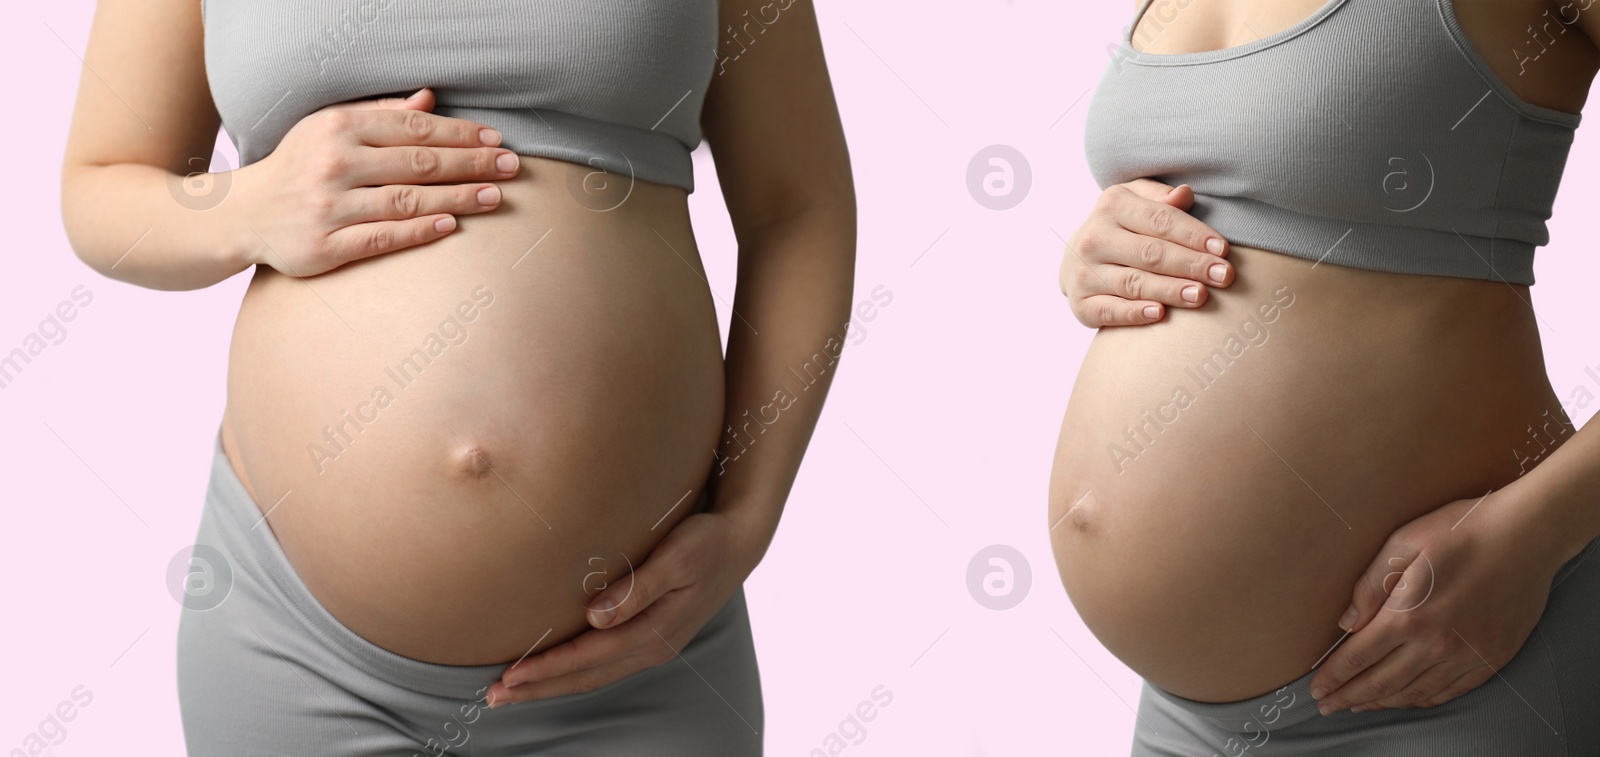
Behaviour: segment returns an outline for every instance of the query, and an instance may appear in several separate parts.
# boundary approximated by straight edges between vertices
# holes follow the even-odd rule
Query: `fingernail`
[[[1339,627],[1343,630],[1350,631],[1359,616],[1359,611],[1355,608],[1351,606],[1344,614],[1338,622]]]
[[[616,605],[611,599],[607,598],[599,601],[593,606],[588,609],[594,619],[596,626],[604,627],[610,625],[616,617],[615,609]]]
[[[515,170],[518,166],[518,160],[515,154],[509,153],[505,153],[496,158],[496,166],[500,171],[508,173]]]
[[[1227,265],[1222,263],[1217,263],[1208,268],[1208,276],[1215,283],[1220,284],[1224,283],[1227,272]]]
[[[490,185],[479,190],[476,195],[477,202],[481,205],[487,206],[497,204],[501,198],[501,192],[496,186]]]
[[[1225,243],[1219,238],[1213,237],[1206,241],[1206,249],[1213,254],[1220,255],[1225,251]]]
[[[1159,307],[1151,305],[1153,306],[1147,306],[1143,308],[1143,315],[1149,320],[1155,320],[1159,317],[1160,313]]]
[[[1181,292],[1182,298],[1186,301],[1192,303],[1198,302],[1199,296],[1199,287],[1191,285],[1183,288]]]
[[[1360,713],[1368,711],[1368,707],[1364,705],[1359,705],[1351,708],[1351,713]]]
[[[434,227],[437,232],[447,232],[453,230],[456,226],[456,222],[453,216],[446,216],[435,220]]]
[[[1337,709],[1327,704],[1322,704],[1317,707],[1322,716],[1328,716],[1334,713]]]
[[[500,144],[501,138],[500,134],[497,130],[490,128],[485,128],[480,130],[480,139],[482,143],[487,146],[495,146]]]
[[[1322,686],[1316,686],[1311,689],[1311,696],[1315,699],[1321,699],[1327,692],[1326,688]]]
[[[420,89],[407,96],[406,101],[410,101],[420,96],[424,90]]]

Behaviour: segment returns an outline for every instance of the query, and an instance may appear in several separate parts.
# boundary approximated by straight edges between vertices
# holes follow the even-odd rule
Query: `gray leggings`
[[[299,580],[272,533],[231,468],[217,443],[195,554],[206,574],[186,600],[178,631],[178,690],[188,754],[203,757],[260,755],[360,757],[578,755],[760,755],[764,705],[743,592],[739,591],[674,660],[589,693],[486,709],[485,691],[506,666],[444,666],[395,655],[363,639],[331,616]]]
[[[1348,710],[1322,717],[1309,693],[1312,672],[1269,694],[1239,702],[1202,704],[1144,684],[1138,712],[1132,757],[1593,757],[1600,754],[1600,558],[1591,557],[1600,543],[1598,538],[1558,571],[1544,613],[1524,647],[1489,682],[1445,704],[1429,709],[1411,708],[1352,714]]]

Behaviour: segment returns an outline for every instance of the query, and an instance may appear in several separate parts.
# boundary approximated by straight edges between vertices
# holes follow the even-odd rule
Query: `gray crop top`
[[[701,142],[700,111],[716,60],[718,0],[277,0],[202,0],[206,70],[213,99],[244,166],[262,158],[305,116],[332,103],[383,96],[404,96],[426,85],[437,93],[436,114],[481,122],[502,132],[502,146],[521,154],[562,159],[653,182],[693,189],[691,150]]]
[[[1234,48],[1188,54],[1151,54],[1134,51],[1129,39],[1151,0],[1144,0],[1104,71],[1087,114],[1085,141],[1090,172],[1101,188],[1145,176],[1172,185],[1189,183],[1197,196],[1191,213],[1235,243],[1356,268],[1533,284],[1533,249],[1549,242],[1546,226],[1580,116],[1526,103],[1508,89],[1463,34],[1450,0],[1332,0],[1295,26]]]

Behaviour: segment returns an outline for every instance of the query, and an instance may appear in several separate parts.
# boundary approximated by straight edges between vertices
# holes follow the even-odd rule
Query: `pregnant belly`
[[[1167,321],[1149,327],[1106,329],[1096,334],[1073,388],[1054,459],[1049,508],[1052,543],[1063,583],[1085,623],[1107,648],[1154,686],[1200,701],[1237,701],[1269,691],[1307,673],[1344,634],[1337,626],[1357,580],[1396,527],[1456,499],[1477,498],[1516,479],[1562,440],[1560,407],[1547,381],[1527,288],[1503,283],[1381,273],[1332,266],[1249,248],[1234,248],[1239,280],[1196,311],[1174,310]]]
[[[570,164],[525,157],[518,179],[503,183],[504,204],[491,214],[462,217],[457,232],[433,244],[365,260],[305,280],[260,268],[242,303],[231,352],[223,447],[304,583],[333,616],[373,643],[405,656],[444,665],[503,663],[570,638],[586,626],[583,608],[594,591],[625,576],[677,522],[695,509],[710,467],[724,408],[721,351],[715,314],[680,189],[637,182],[626,195],[597,196],[569,189]]]

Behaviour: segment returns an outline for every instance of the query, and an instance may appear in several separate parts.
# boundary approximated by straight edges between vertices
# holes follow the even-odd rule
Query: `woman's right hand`
[[[514,177],[521,165],[516,153],[500,147],[499,133],[475,122],[433,115],[434,93],[424,88],[406,98],[393,98],[336,104],[306,116],[289,131],[271,154],[235,172],[235,190],[255,250],[250,260],[294,277],[312,277],[359,259],[421,245],[443,237],[456,229],[456,215],[482,213],[497,208],[503,195],[493,182]]]
[[[1193,189],[1186,185],[1173,187],[1143,178],[1106,188],[1087,219],[1068,242],[1060,269],[1059,282],[1077,320],[1089,327],[1144,325],[1161,320],[1167,306],[1195,308],[1206,302],[1207,285],[1225,287],[1232,282],[1233,268],[1225,259],[1227,243],[1220,233],[1186,213],[1194,201]]]

